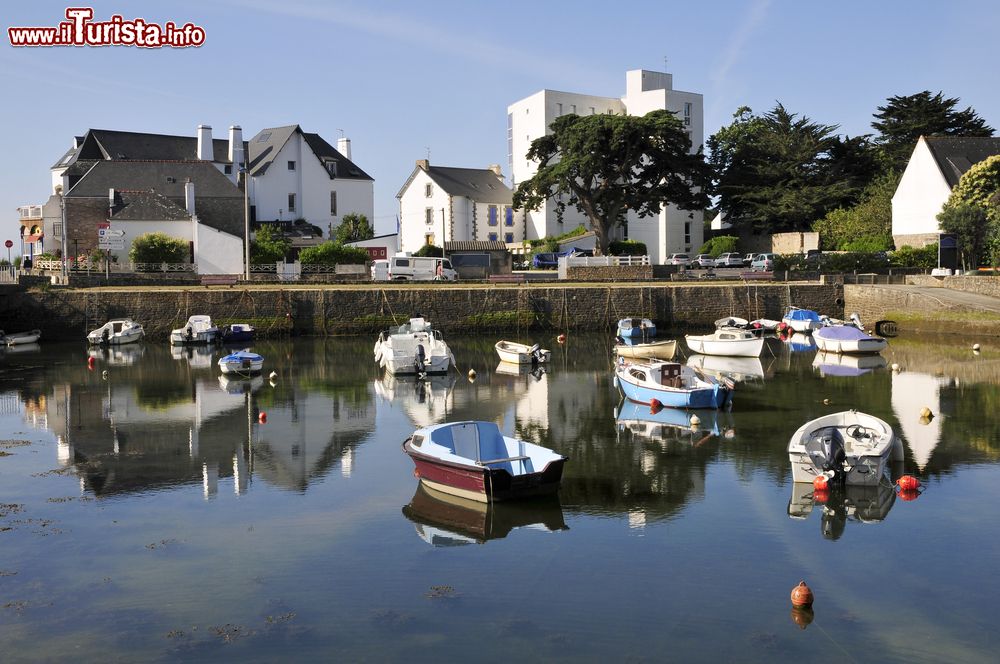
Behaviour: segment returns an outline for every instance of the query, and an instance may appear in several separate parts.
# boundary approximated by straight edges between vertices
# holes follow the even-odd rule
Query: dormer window
[[[328,165],[328,171],[331,177],[337,177],[337,161],[331,161]]]
[[[296,169],[296,162],[290,159],[287,163],[287,169],[290,171],[295,171]]]

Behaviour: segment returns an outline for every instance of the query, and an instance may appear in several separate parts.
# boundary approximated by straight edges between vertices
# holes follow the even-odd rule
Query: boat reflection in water
[[[811,334],[796,332],[789,335],[781,335],[780,338],[791,352],[804,352],[817,349],[816,343]]]
[[[822,377],[843,377],[860,376],[875,370],[884,368],[888,365],[886,359],[879,354],[865,355],[850,355],[819,351],[814,358],[812,366],[819,371]]]
[[[170,345],[170,351],[171,357],[175,360],[186,360],[191,368],[200,369],[213,369],[213,354],[214,348],[211,344],[189,345]]]
[[[218,377],[219,384],[223,391],[235,395],[251,393],[258,391],[264,384],[264,380],[261,375],[257,375],[250,377],[243,377],[223,374]]]
[[[133,343],[133,344],[102,346],[93,346],[88,349],[88,356],[111,366],[131,366],[145,354],[145,347],[143,344]]]
[[[420,427],[442,422],[455,410],[454,399],[455,375],[451,373],[445,374],[429,374],[422,379],[409,375],[397,375],[387,372],[381,377],[374,380],[374,392],[380,398],[400,406],[415,425]]]
[[[548,371],[548,365],[538,364],[534,366],[530,364],[514,364],[501,361],[494,371],[498,374],[510,376],[521,376],[530,377],[537,381],[541,379]]]
[[[818,491],[809,483],[792,483],[792,491],[787,510],[788,516],[793,519],[802,520],[808,519],[814,508],[821,508],[821,530],[824,538],[837,541],[842,535],[849,520],[866,524],[879,523],[886,518],[896,499],[896,494],[893,486],[884,481],[875,486],[853,485],[834,486],[828,491]]]
[[[403,514],[414,524],[418,535],[429,544],[439,547],[482,544],[489,540],[505,538],[511,531],[523,528],[548,532],[568,529],[563,517],[562,509],[557,496],[540,497],[536,499],[498,503],[483,503],[447,494],[428,487],[421,482],[409,504],[402,508]]]
[[[22,343],[24,344],[4,345],[0,345],[0,354],[27,354],[39,352],[41,351],[41,345],[38,343]]]
[[[760,357],[747,357],[717,356],[696,354],[688,357],[687,362],[688,366],[699,371],[721,378],[727,378],[735,382],[743,382],[753,380],[763,380],[768,374],[773,375],[773,370],[765,370],[765,364]]]
[[[616,416],[617,428],[619,433],[627,431],[633,435],[655,442],[664,443],[674,441],[697,446],[716,436],[732,437],[733,431],[725,426],[727,414],[713,409],[700,409],[686,410],[670,408],[652,409],[649,405],[635,403],[626,399],[619,404]]]

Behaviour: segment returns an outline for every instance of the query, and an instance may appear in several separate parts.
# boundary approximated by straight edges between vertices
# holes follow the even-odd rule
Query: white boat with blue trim
[[[615,370],[617,384],[627,399],[638,403],[676,408],[721,408],[732,399],[732,390],[710,377],[701,375],[692,369],[675,362],[626,363],[621,359]]]
[[[258,374],[262,371],[264,358],[260,355],[246,350],[242,350],[233,352],[219,359],[218,364],[223,374],[232,375],[248,376]]]

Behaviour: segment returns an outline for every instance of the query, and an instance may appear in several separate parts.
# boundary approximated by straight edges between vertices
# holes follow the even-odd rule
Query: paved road
[[[955,290],[942,287],[935,287],[904,285],[877,285],[876,288],[895,290],[930,299],[943,307],[951,308],[974,309],[996,313],[1000,313],[1000,298],[981,294]]]

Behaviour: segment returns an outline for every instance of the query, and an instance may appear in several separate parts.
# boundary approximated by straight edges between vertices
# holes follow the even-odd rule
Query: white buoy
[[[470,381],[474,381],[477,375],[476,371],[474,369],[470,369],[468,372],[468,377]]]
[[[981,344],[976,343],[972,345],[972,350],[976,352],[979,352],[981,348],[980,345]]]
[[[920,415],[921,419],[929,419],[933,418],[933,412],[926,406],[920,409]]]
[[[693,427],[697,426],[701,424],[701,420],[700,419],[697,415],[693,414],[692,414],[689,421],[690,425]]]
[[[278,378],[278,374],[276,371],[272,371],[269,375],[269,380],[274,381]]]
[[[831,402],[829,398],[825,398],[824,400],[823,398],[823,404],[826,405],[830,405]]]
[[[277,383],[273,380],[269,380],[269,384],[272,388],[276,387]]]
[[[109,376],[109,374],[108,370],[103,370],[102,373],[102,379],[107,380]]]
[[[900,365],[897,363],[893,363],[891,366],[891,370],[894,372],[899,372],[900,370]]]

